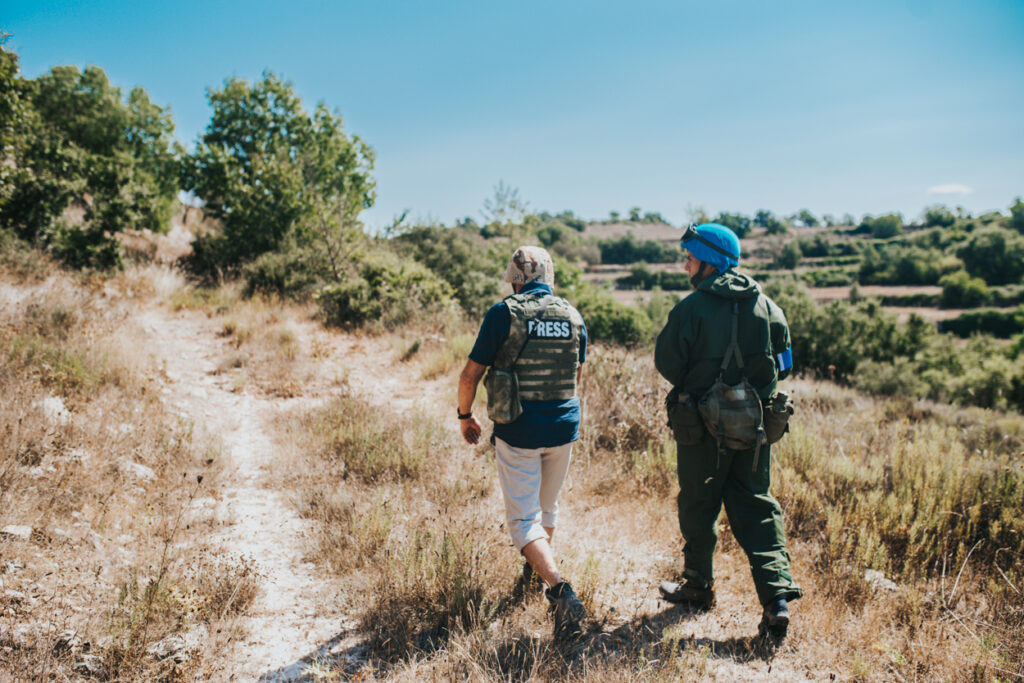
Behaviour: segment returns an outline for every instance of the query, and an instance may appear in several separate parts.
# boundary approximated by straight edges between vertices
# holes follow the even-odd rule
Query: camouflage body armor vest
[[[576,377],[579,364],[580,339],[583,323],[581,316],[566,300],[552,295],[531,294],[513,294],[504,300],[510,311],[510,329],[509,336],[498,351],[494,367],[508,367],[513,365],[518,378],[519,398],[526,401],[568,400],[576,395]]]

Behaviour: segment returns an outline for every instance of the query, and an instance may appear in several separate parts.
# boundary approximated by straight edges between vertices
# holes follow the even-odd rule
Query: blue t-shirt
[[[494,436],[513,446],[523,448],[540,448],[556,446],[577,440],[581,416],[579,397],[564,400],[544,401],[522,401],[523,412],[517,420],[508,424],[494,424]],[[508,337],[511,324],[511,315],[505,302],[499,302],[490,308],[484,318],[474,346],[469,355],[470,359],[479,364],[491,367],[501,346]],[[552,294],[551,286],[538,282],[531,282],[523,286],[519,293]],[[579,360],[581,364],[585,361],[587,341],[587,334],[585,324],[581,330]]]

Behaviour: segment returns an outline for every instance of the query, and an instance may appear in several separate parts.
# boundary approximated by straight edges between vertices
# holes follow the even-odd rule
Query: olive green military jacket
[[[729,385],[740,382],[741,374],[745,375],[763,400],[775,394],[778,380],[789,375],[789,369],[779,373],[776,358],[790,347],[790,333],[784,314],[778,306],[762,293],[758,284],[750,276],[730,270],[706,278],[693,292],[674,307],[656,341],[654,361],[657,369],[680,393],[689,393],[696,401],[710,388],[721,371],[720,367],[731,337],[733,303],[737,306],[739,316],[737,337],[744,364],[742,374],[734,359],[723,376]]]

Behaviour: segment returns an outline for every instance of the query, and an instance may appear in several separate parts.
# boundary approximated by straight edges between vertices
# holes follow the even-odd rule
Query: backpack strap
[[[744,367],[742,356],[738,343],[738,303],[733,302],[732,307],[732,321],[731,340],[729,345],[726,350],[720,369],[721,373],[725,372],[729,364],[730,358],[735,355],[738,367],[742,371]]]

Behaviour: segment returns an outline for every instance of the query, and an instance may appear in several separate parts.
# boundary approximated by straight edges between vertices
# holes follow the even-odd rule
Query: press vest
[[[494,367],[514,367],[518,379],[520,399],[526,401],[549,401],[570,399],[576,395],[576,377],[579,366],[579,349],[583,322],[579,313],[564,299],[548,294],[512,294],[504,300],[510,312],[510,334],[498,351]]]

